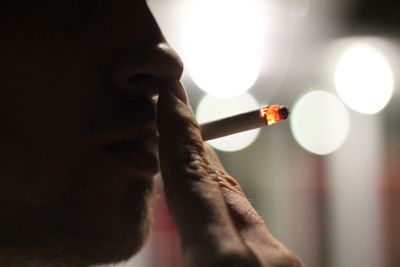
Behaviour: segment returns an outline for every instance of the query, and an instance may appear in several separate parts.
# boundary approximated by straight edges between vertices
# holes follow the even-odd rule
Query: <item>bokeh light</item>
[[[309,0],[292,0],[290,7],[290,15],[292,19],[296,20],[300,20],[306,17],[308,14],[310,7],[310,5]]]
[[[211,121],[257,109],[259,106],[256,100],[249,94],[246,93],[240,96],[226,99],[222,98],[218,98],[210,95],[205,96],[200,102],[196,112],[196,116],[199,123]],[[209,141],[207,142],[213,147],[222,151],[231,152],[241,150],[247,147],[253,143],[259,134],[260,129],[256,129],[245,132],[239,133]]]
[[[290,121],[292,133],[297,142],[305,149],[315,154],[324,155],[334,152],[342,145],[348,136],[350,125],[350,120],[348,112],[345,106],[337,97],[330,93],[322,91],[312,91],[303,96],[298,100],[293,109]]]
[[[342,54],[337,62],[335,74],[335,81],[336,89],[340,97],[347,106],[356,111],[365,114],[373,114],[382,110],[388,103],[392,97],[394,86],[394,78],[392,69],[384,55],[377,48],[367,42],[359,41],[348,46]]]
[[[197,86],[209,94],[219,97],[234,97],[242,94],[252,87],[259,75],[264,48],[263,46],[268,24],[268,13],[269,9],[265,8],[265,0],[191,0],[186,3],[185,15],[181,23],[181,54],[191,77]]]

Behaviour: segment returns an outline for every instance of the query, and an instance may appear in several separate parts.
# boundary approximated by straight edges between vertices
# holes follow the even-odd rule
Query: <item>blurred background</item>
[[[283,104],[291,107],[291,119],[277,125],[212,141],[228,171],[238,180],[274,235],[288,247],[297,253],[307,267],[400,267],[400,116],[399,73],[400,38],[400,9],[394,0],[195,0],[148,0],[149,4],[168,40],[181,55],[186,67],[183,80],[188,92],[191,104],[201,122],[251,110],[266,104]],[[116,266],[179,267],[179,242],[162,198],[155,208],[156,220],[152,235],[145,249],[131,261]]]

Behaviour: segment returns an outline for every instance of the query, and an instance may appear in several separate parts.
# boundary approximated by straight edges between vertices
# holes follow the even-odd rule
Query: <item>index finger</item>
[[[213,248],[219,250],[233,245],[237,247],[241,242],[232,222],[215,174],[209,165],[198,126],[191,110],[187,105],[175,97],[171,92],[166,90],[160,93],[158,107],[158,118],[161,173],[164,181],[166,197],[184,246]]]

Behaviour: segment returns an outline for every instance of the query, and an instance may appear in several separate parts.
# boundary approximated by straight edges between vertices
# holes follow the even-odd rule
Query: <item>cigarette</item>
[[[270,106],[263,107],[259,109],[218,120],[202,124],[200,126],[201,133],[204,141],[218,138],[233,134],[271,125],[279,122],[288,118],[289,114],[289,108],[285,106],[275,105],[268,105]]]

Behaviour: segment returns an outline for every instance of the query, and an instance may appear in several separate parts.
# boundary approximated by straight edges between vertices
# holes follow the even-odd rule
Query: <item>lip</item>
[[[158,153],[157,149],[158,139],[155,135],[154,137],[139,141],[137,140],[124,140],[105,146],[105,150],[107,154],[111,156],[113,159],[117,160],[127,166],[135,175],[144,176],[153,176],[157,174],[159,170],[158,157]]]
[[[100,114],[94,124],[91,125],[88,137],[88,143],[91,143],[90,147],[95,147],[103,152],[101,157],[105,160],[106,165],[110,164],[120,171],[138,176],[148,177],[157,174],[159,169],[158,158],[158,133],[155,115],[156,105],[155,101],[152,95],[147,95],[136,92],[128,96],[124,94],[118,95],[111,98],[108,112],[104,112]],[[152,92],[151,85],[147,91]]]

